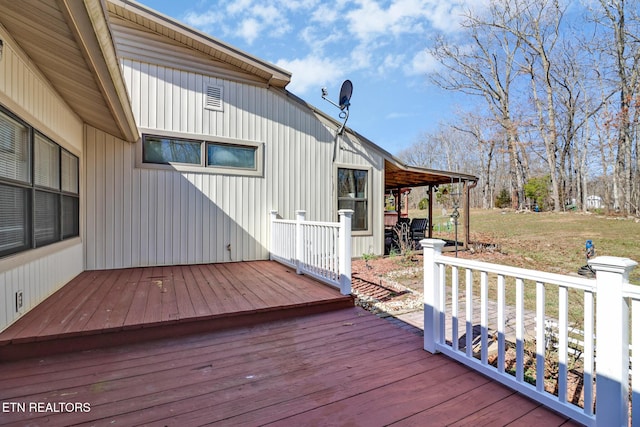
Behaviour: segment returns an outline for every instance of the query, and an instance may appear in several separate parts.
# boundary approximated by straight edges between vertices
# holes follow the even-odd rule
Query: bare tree
[[[483,98],[496,121],[503,128],[509,160],[510,183],[515,207],[523,208],[525,204],[524,189],[526,175],[521,156],[520,150],[518,126],[513,116],[511,95],[512,86],[517,70],[516,57],[520,48],[520,40],[503,31],[498,31],[485,25],[484,18],[469,12],[463,25],[471,45],[459,46],[441,36],[437,38],[431,50],[432,55],[444,66],[441,70],[431,75],[431,80],[441,88],[452,90]],[[497,1],[492,1],[488,12],[491,19],[497,21],[509,20],[508,16]]]
[[[615,125],[617,129],[616,154],[614,166],[614,207],[625,213],[640,213],[640,204],[638,200],[638,185],[636,177],[638,173],[638,164],[637,143],[633,141],[636,137],[638,103],[637,99],[640,80],[640,19],[638,15],[638,0],[598,0],[599,8],[592,11],[595,22],[605,29],[606,39],[601,51],[606,56],[611,57],[611,65],[615,76],[614,87],[619,96]]]

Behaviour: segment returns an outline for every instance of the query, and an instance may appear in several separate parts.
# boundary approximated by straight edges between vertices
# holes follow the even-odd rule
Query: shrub
[[[511,198],[507,189],[503,188],[500,192],[496,198],[495,202],[495,206],[499,208],[511,207]]]
[[[420,210],[424,210],[428,208],[428,199],[426,198],[424,198],[420,200],[418,204],[418,209]]]

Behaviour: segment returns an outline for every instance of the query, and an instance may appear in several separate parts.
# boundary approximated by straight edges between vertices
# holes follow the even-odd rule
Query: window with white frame
[[[337,172],[337,201],[338,209],[350,209],[354,211],[352,218],[352,231],[357,232],[365,232],[369,231],[369,187],[370,171],[366,169],[359,169],[338,167]]]
[[[79,163],[78,158],[6,110],[0,108],[0,256],[6,255],[42,246],[79,235]]]
[[[142,141],[142,164],[147,167],[154,166],[168,165],[178,170],[196,171],[218,173],[222,173],[257,176],[262,174],[262,144],[256,142],[231,140],[227,138],[215,138],[215,140],[206,140],[194,139],[177,135],[168,136],[149,134],[143,134]]]

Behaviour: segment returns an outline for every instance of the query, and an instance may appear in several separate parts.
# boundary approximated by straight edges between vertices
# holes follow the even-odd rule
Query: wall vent
[[[207,85],[206,89],[206,93],[205,108],[211,110],[219,111],[223,111],[223,87],[215,85]]]

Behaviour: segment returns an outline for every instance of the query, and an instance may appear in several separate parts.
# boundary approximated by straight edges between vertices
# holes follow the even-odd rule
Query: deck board
[[[424,425],[421,421],[430,419],[429,425],[505,424],[510,422],[551,426],[565,423],[566,419],[442,355],[433,355],[422,350],[422,337],[355,307],[213,332],[13,362],[0,364],[0,400],[18,402],[89,402],[91,412],[43,414],[11,412],[3,414],[0,423],[64,425],[88,423],[92,425],[266,425],[352,425],[356,426],[403,425]]]
[[[308,277],[298,275],[289,268],[271,261],[257,261],[241,263],[154,267],[84,272],[0,334],[0,361],[99,346],[115,345],[140,339],[163,337],[237,325],[243,316],[242,322],[249,323],[263,319],[302,314],[307,310],[336,309],[354,305],[351,296],[341,296],[337,289],[326,286]],[[282,283],[290,283],[289,288],[283,287]],[[128,330],[128,334],[114,334]],[[107,338],[101,341],[99,334]]]

